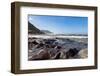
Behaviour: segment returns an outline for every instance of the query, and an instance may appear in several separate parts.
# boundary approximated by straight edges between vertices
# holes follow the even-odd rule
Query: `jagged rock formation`
[[[41,30],[43,33],[48,34],[53,34],[53,33],[47,30]]]

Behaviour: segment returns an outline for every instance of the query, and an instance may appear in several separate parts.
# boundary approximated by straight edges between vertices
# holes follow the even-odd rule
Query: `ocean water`
[[[66,36],[58,35],[60,36],[56,35],[58,36],[54,35],[28,35],[28,37],[30,37],[41,38],[45,39],[50,38],[88,38],[88,36]]]

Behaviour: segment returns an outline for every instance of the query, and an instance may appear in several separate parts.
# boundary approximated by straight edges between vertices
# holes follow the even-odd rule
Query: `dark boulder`
[[[31,43],[35,45],[40,44],[38,42],[34,40],[34,41]]]
[[[57,46],[55,45],[51,45],[51,48],[55,48]]]
[[[60,59],[61,52],[60,54],[60,52],[56,54],[54,58],[55,59]]]
[[[78,50],[75,48],[71,49],[70,48],[68,52],[66,52],[66,58],[74,57],[74,56],[78,54],[79,50]]]
[[[63,47],[59,46],[54,47],[57,49],[61,49]]]
[[[39,43],[36,48],[41,48],[42,47],[43,49],[44,45],[43,43]]]
[[[46,44],[45,43],[45,48],[50,48],[50,45]]]

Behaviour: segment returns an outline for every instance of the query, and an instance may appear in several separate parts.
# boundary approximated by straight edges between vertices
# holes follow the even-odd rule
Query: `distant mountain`
[[[45,33],[41,31],[28,21],[28,33],[31,34],[45,34]]]
[[[43,33],[47,34],[51,34],[53,33],[48,30],[41,30]]]
[[[70,36],[88,36],[88,34],[67,34]]]
[[[57,34],[55,35],[67,36],[88,36],[88,34]]]

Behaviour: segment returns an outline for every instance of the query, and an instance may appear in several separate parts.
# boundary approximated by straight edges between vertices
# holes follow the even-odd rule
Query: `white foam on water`
[[[46,39],[51,38],[88,38],[88,36],[62,36],[58,35],[60,36],[50,35],[28,35],[29,38],[33,37],[38,38],[42,38]]]

